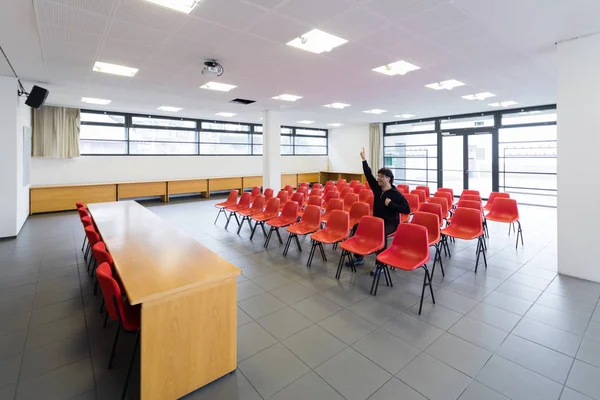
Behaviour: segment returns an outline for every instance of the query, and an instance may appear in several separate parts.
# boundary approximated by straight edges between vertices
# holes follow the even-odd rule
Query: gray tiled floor
[[[436,306],[427,295],[419,317],[418,305],[423,275],[420,271],[392,273],[394,287],[380,286],[377,298],[369,295],[371,280],[366,266],[354,274],[345,269],[339,282],[334,279],[340,252],[327,248],[328,263],[316,256],[311,269],[305,266],[309,241],[304,240],[303,253],[292,246],[287,258],[282,257],[282,247],[274,240],[266,251],[260,233],[251,244],[247,226],[238,237],[233,228],[224,231],[224,219],[213,225],[215,201],[177,200],[167,205],[151,202],[144,205],[242,269],[238,282],[238,370],[189,395],[185,399],[261,400],[329,399],[388,400],[456,399],[467,400],[525,399],[600,400],[600,285],[556,275],[556,210],[521,207],[526,246],[514,249],[514,236],[506,236],[506,225],[490,223],[491,237],[488,241],[488,269],[481,268],[474,274],[475,243],[451,243],[452,257],[444,257],[445,278],[437,268],[434,283]],[[83,230],[74,212],[31,216],[17,239],[0,241],[0,399],[116,399],[121,391],[133,338],[121,337],[113,369],[106,369],[115,327],[114,323],[103,329],[99,298],[94,296],[80,249]],[[128,397],[138,398],[139,371],[135,367]]]

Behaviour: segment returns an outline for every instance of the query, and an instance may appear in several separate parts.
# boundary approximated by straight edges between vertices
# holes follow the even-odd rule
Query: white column
[[[17,78],[0,77],[0,189],[0,238],[14,236],[18,235],[17,222],[17,129],[18,113]]]
[[[281,188],[281,152],[280,148],[281,142],[281,130],[280,117],[279,113],[269,110],[263,112],[263,188],[273,188],[275,195]]]
[[[598,183],[600,139],[600,34],[588,36],[558,43],[558,81],[557,100],[558,122],[558,267],[559,273],[600,282],[600,269],[594,257],[595,251],[599,244],[600,234],[597,225],[597,210],[600,187]]]

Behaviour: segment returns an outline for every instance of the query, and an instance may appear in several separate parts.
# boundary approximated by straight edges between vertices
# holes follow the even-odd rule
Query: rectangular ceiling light
[[[186,14],[190,14],[196,7],[200,2],[200,0],[145,0],[147,1],[170,9],[185,13]]]
[[[338,123],[331,123],[329,124],[327,125],[329,126],[336,127],[340,127],[344,124]]]
[[[394,117],[400,118],[407,119],[415,117],[415,115],[411,114],[402,114],[398,115],[394,115]]]
[[[111,74],[129,77],[133,77],[138,71],[138,69],[119,65],[96,61],[93,67],[93,71],[98,72]]]
[[[207,82],[207,83],[199,87],[203,89],[204,89],[220,91],[227,92],[237,87],[238,86],[223,83],[215,82]]]
[[[92,104],[103,105],[107,105],[111,103],[111,100],[95,98],[83,97],[81,99],[82,102]]]
[[[401,60],[393,63],[378,67],[373,69],[373,71],[381,73],[387,75],[391,76],[398,75],[404,75],[412,71],[420,69],[420,67],[409,63],[405,61]]]
[[[490,103],[489,106],[496,107],[507,107],[515,105],[519,104],[518,103],[514,101],[502,101],[504,102]]]
[[[387,112],[386,110],[378,109],[369,109],[371,110],[367,110],[363,111],[364,113],[371,114],[381,114]]]
[[[177,112],[181,110],[183,108],[168,106],[161,106],[157,108],[159,111],[172,112]]]
[[[306,120],[299,120],[301,121],[297,121],[297,123],[304,124],[312,124],[316,121]]]
[[[314,29],[298,37],[287,43],[287,45],[318,54],[331,51],[332,49],[348,42],[348,41],[344,39],[317,29]]]
[[[452,80],[447,80],[430,84],[424,85],[427,87],[436,90],[451,90],[456,87],[464,86],[466,84],[457,80],[451,79]]]
[[[272,97],[272,99],[281,100],[283,101],[294,102],[297,100],[302,99],[302,98],[303,97],[294,95],[288,94],[283,94],[276,96]]]
[[[488,92],[483,92],[479,93],[462,96],[463,99],[472,100],[484,100],[491,97],[495,97],[496,95],[492,93]]]
[[[236,115],[236,113],[226,112],[218,112],[220,113],[216,113],[215,115],[225,117],[232,117]]]
[[[333,103],[324,105],[324,107],[331,108],[339,109],[343,109],[350,106],[351,105],[343,103],[335,102],[337,103]]]

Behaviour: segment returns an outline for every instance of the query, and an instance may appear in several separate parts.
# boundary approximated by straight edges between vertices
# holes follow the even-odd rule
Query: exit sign
[[[485,124],[485,122],[483,121],[475,121],[474,124],[475,127],[482,126],[486,125]]]

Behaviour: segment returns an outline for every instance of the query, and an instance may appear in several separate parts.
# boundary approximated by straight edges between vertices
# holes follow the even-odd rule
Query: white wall
[[[25,104],[25,97],[20,97],[17,112],[17,140],[16,144],[17,168],[17,214],[16,218],[17,228],[19,232],[28,217],[30,204],[29,197],[29,184],[23,183],[30,180],[30,176],[24,179],[24,174],[30,174],[30,167],[25,172],[23,164],[31,164],[31,152],[24,153],[24,127],[29,127],[31,130],[32,122],[32,109]]]
[[[368,160],[370,151],[369,142],[369,125],[360,126],[336,128],[329,131],[329,170],[336,172],[362,173],[362,166],[359,153],[364,146]]]
[[[0,77],[0,186],[1,190],[0,201],[0,238],[6,237],[17,236],[20,227],[17,230],[17,156],[16,152],[17,148],[17,126],[18,112],[17,82],[16,78]]]
[[[590,280],[600,282],[600,269],[593,257],[593,251],[598,245],[599,235],[594,211],[600,192],[598,184],[598,152],[600,148],[600,63],[600,34],[558,43],[558,88],[557,92],[558,130],[558,217],[558,269],[560,273]]]
[[[214,177],[262,175],[262,157],[254,156],[83,156],[78,158],[66,159],[55,159],[33,158],[31,169],[31,185],[46,185],[73,184],[154,180],[184,179]],[[281,173],[313,172],[327,169],[327,156],[282,156],[281,161]]]

